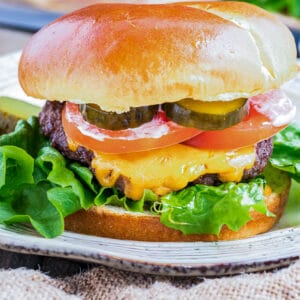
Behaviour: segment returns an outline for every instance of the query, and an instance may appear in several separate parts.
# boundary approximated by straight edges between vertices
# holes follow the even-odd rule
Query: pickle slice
[[[113,130],[121,130],[129,128],[134,128],[152,120],[158,110],[158,105],[148,106],[133,108],[126,112],[120,114],[113,112],[108,112],[103,110],[98,106],[94,104],[82,104],[80,106],[81,112],[85,120],[92,124],[104,129]]]
[[[33,115],[37,116],[42,108],[24,101],[12,98],[0,96],[0,135],[13,131],[18,120],[21,119],[26,119]]]
[[[163,104],[163,108],[168,118],[181,125],[188,127],[192,127],[204,130],[221,130],[234,125],[242,121],[244,117],[248,115],[249,111],[249,105],[247,99],[238,99],[226,102],[222,101],[207,102],[189,99],[184,99],[174,103],[167,103]]]

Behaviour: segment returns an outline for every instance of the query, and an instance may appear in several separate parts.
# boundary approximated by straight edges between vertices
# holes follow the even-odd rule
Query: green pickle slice
[[[186,99],[173,103],[167,103],[163,104],[163,108],[168,118],[181,125],[188,127],[192,127],[204,130],[221,130],[234,125],[242,121],[249,113],[249,104],[247,100],[242,98],[231,101],[218,101],[208,102],[190,99]]]
[[[34,105],[24,101],[8,97],[1,96],[0,99],[0,135],[13,131],[18,120],[21,119],[26,119],[33,115],[36,116],[40,113],[41,107]]]
[[[80,109],[84,119],[90,123],[102,128],[110,130],[121,130],[131,128],[135,128],[147,122],[151,121],[156,114],[158,110],[158,105],[138,107],[136,108],[132,108],[128,111],[123,113],[110,112],[102,110],[99,106],[92,104],[81,104]]]

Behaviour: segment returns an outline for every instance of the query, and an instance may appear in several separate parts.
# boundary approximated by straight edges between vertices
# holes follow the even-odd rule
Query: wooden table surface
[[[49,257],[33,255],[20,254],[6,251],[0,249],[0,268],[17,268],[24,267],[28,268],[42,271],[53,277],[63,277],[75,274],[91,268],[95,266],[94,264],[79,263],[79,262],[64,259]],[[21,49],[30,37],[32,35],[29,33],[13,30],[0,27],[0,56],[8,53],[14,51]]]

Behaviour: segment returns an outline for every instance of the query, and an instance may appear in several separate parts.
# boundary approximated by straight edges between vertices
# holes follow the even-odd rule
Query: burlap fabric
[[[0,271],[0,299],[72,299],[170,299],[272,299],[300,299],[300,260],[289,267],[277,271],[254,274],[243,274],[238,276],[226,277],[214,279],[192,278],[172,278],[138,274],[122,271],[100,266],[83,273],[73,276],[60,279],[54,279],[38,271],[22,269]]]

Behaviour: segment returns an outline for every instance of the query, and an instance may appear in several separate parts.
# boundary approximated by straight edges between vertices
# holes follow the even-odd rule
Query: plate
[[[37,235],[30,226],[17,224],[12,226],[0,226],[0,248],[16,252],[60,257],[101,264],[125,270],[153,274],[176,276],[218,276],[266,270],[286,266],[300,258],[300,198],[297,212],[294,208],[288,209],[281,221],[273,231],[250,238],[236,241],[216,242],[201,242],[167,243],[128,241],[97,237],[67,232],[55,239],[45,239]],[[2,71],[0,75],[0,96],[8,96],[18,98],[38,105],[42,103],[25,96],[18,84],[17,77],[17,67],[20,53],[14,53],[0,58],[0,67]],[[295,101],[300,112],[300,76],[283,87],[286,91]],[[298,112],[298,122],[300,117]]]

